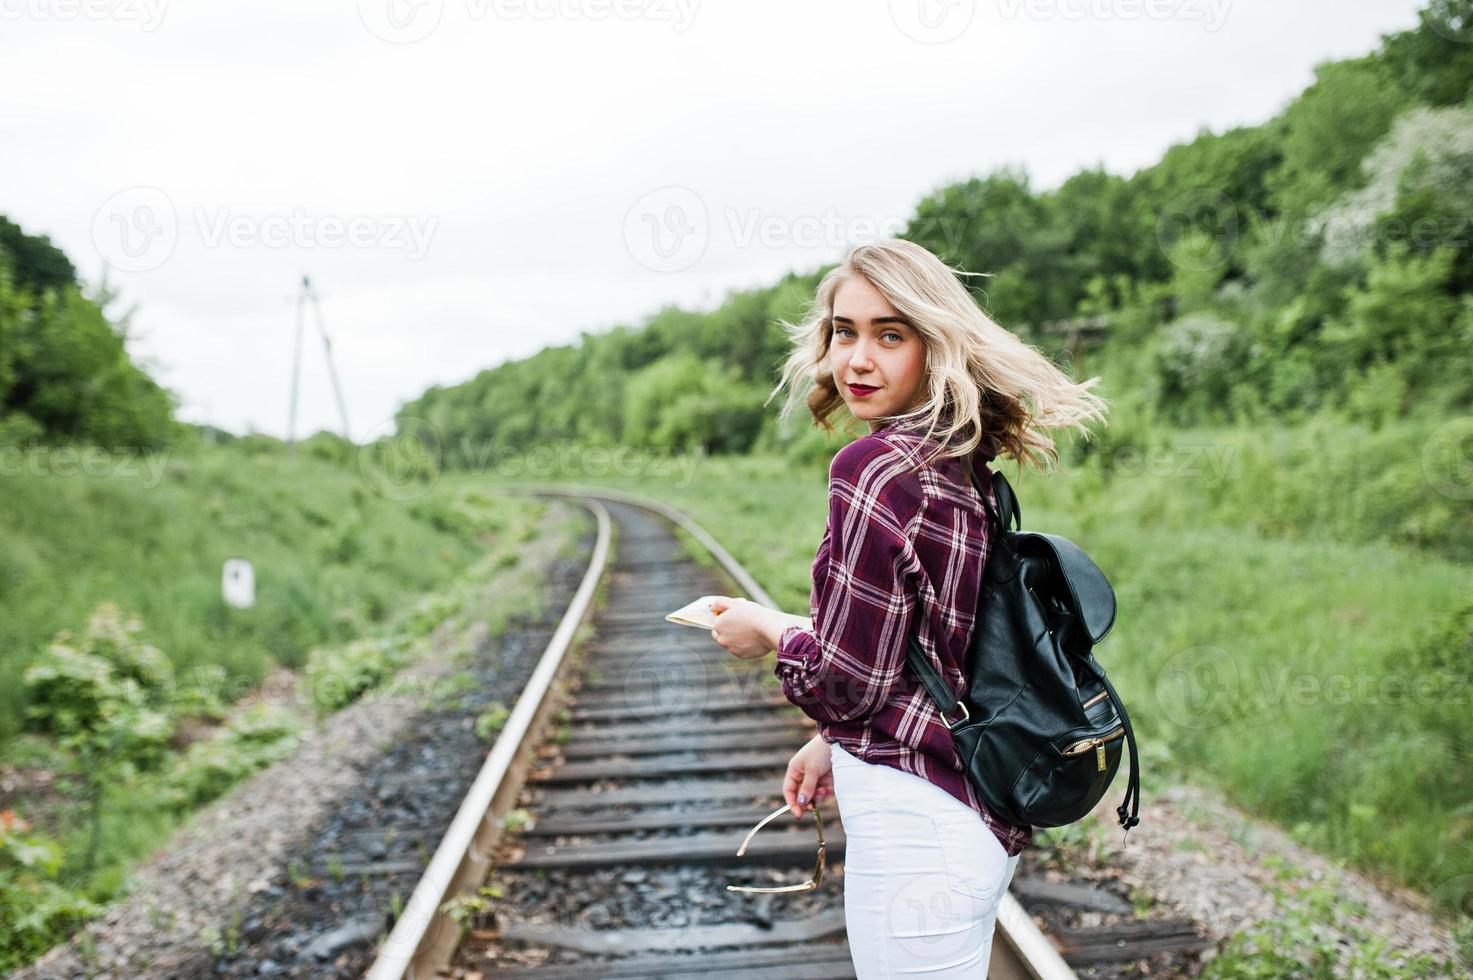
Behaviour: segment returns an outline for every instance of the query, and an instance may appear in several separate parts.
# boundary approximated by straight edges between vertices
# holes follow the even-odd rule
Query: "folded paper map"
[[[665,620],[675,623],[706,629],[713,629],[716,623],[716,614],[710,610],[710,603],[725,596],[709,595],[700,598],[677,610],[666,615]]]

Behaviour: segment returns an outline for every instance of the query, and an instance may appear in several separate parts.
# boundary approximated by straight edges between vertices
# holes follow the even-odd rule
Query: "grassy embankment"
[[[1473,794],[1467,763],[1473,716],[1468,710],[1473,651],[1473,588],[1466,479],[1438,462],[1437,426],[1413,421],[1377,432],[1332,425],[1262,433],[1242,430],[1184,431],[1153,437],[1154,453],[1109,446],[1049,479],[1004,466],[1022,501],[1025,528],[1058,532],[1081,544],[1109,575],[1121,605],[1117,624],[1098,652],[1133,712],[1144,751],[1146,820],[1151,786],[1182,778],[1216,784],[1236,803],[1285,825],[1298,839],[1360,867],[1434,894],[1473,871]],[[700,459],[691,479],[677,466],[618,477],[576,472],[567,480],[638,490],[685,508],[731,549],[787,611],[807,612],[811,560],[825,521],[825,464],[796,465],[774,457]]]
[[[304,724],[344,705],[426,653],[437,625],[483,620],[494,638],[512,616],[537,606],[541,570],[521,567],[528,537],[547,532],[542,503],[446,485],[404,494],[376,474],[310,457],[202,447],[161,457],[79,467],[37,454],[34,465],[8,468],[0,523],[0,761],[14,782],[0,799],[0,967],[15,966],[38,954],[124,890],[130,864],[155,850],[198,807],[293,748]],[[231,711],[230,704],[280,667],[301,671],[296,701],[285,710]],[[257,569],[256,607],[231,610],[220,598],[221,563],[232,556],[249,557]],[[36,664],[58,672],[47,699],[26,683],[26,668]],[[27,708],[48,712],[49,732],[23,731]],[[69,710],[92,719],[124,719],[110,728],[100,720],[71,725],[61,717]],[[149,646],[163,652],[164,672],[133,670],[156,659]],[[499,600],[486,608],[488,582]],[[136,633],[122,625],[132,616],[140,623]],[[53,645],[62,629],[73,635]]]

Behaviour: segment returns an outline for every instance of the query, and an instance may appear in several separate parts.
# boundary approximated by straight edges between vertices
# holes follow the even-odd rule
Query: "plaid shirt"
[[[829,520],[812,566],[811,629],[791,625],[780,633],[775,671],[789,700],[818,722],[821,735],[866,762],[891,766],[931,781],[979,813],[1010,856],[1021,852],[1032,840],[1033,828],[1005,823],[986,808],[962,770],[961,759],[933,701],[906,666],[908,635],[918,629],[921,648],[938,657],[941,674],[959,696],[965,689],[964,665],[992,535],[980,496],[968,480],[960,458],[941,459],[911,472],[914,458],[906,452],[926,447],[921,432],[899,428],[893,421],[840,449],[829,466]],[[985,440],[971,458],[981,480],[990,477],[991,448]]]

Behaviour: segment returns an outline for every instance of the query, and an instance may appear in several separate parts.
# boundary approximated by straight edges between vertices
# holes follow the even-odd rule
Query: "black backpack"
[[[968,778],[992,813],[1015,826],[1057,827],[1082,819],[1102,798],[1120,766],[1123,742],[1129,745],[1131,774],[1125,798],[1116,812],[1125,831],[1138,824],[1139,766],[1135,738],[1126,710],[1091,650],[1112,628],[1116,610],[1115,595],[1105,576],[1079,547],[1058,535],[1021,531],[1021,511],[1011,487],[1000,471],[992,474],[996,511],[973,473],[972,477],[997,533],[985,569],[965,671],[969,688],[958,702],[911,632],[906,661],[936,703],[952,736]]]

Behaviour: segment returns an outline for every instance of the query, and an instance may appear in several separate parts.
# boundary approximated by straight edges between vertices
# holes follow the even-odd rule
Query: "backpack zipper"
[[[1064,749],[1062,754],[1067,756],[1081,754],[1092,748],[1098,747],[1102,748],[1104,744],[1117,738],[1124,734],[1124,729],[1122,725],[1114,731],[1104,736],[1084,739],[1077,742]]]
[[[1087,709],[1108,696],[1108,691],[1102,691],[1096,695],[1093,696],[1082,704],[1082,708]]]

